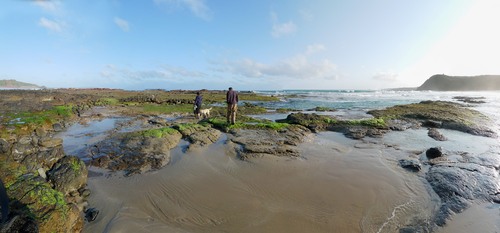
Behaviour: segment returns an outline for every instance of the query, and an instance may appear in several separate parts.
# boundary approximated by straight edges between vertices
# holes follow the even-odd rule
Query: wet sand
[[[300,146],[302,158],[296,159],[272,157],[253,159],[249,162],[237,159],[224,143],[224,138],[210,147],[184,153],[181,147],[172,150],[173,162],[160,170],[127,178],[118,175],[90,177],[88,181],[92,194],[89,200],[90,206],[101,210],[97,220],[85,225],[84,232],[393,232],[416,219],[428,219],[436,205],[420,177],[399,167],[397,163],[398,156],[408,152],[381,145],[351,140],[338,133],[326,132],[317,135],[309,141]]]

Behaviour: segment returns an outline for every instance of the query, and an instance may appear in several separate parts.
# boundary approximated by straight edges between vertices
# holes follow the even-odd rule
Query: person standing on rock
[[[194,114],[196,118],[199,118],[200,116],[200,112],[202,104],[202,97],[200,93],[200,92],[195,93],[197,94],[194,101]]]
[[[227,123],[230,124],[234,124],[236,120],[236,115],[238,99],[238,93],[231,88],[233,87],[229,87],[229,89],[227,93],[226,94],[226,101],[228,105],[227,108]]]

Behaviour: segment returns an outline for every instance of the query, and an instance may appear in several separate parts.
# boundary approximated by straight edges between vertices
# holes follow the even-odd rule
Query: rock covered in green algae
[[[230,135],[228,135],[228,139],[234,143],[236,147],[235,148],[241,159],[245,160],[250,158],[270,155],[279,156],[297,157],[301,155],[296,146],[301,142],[312,132],[305,127],[298,125],[288,125],[288,126],[278,130],[268,129],[238,129],[232,130]]]
[[[94,145],[92,150],[89,155],[93,159],[91,163],[92,165],[109,169],[113,171],[124,171],[129,175],[153,169],[158,169],[169,163],[170,159],[170,150],[178,145],[182,136],[180,132],[172,128],[167,127],[163,128],[153,129],[126,133],[121,133],[106,139]]]
[[[203,146],[211,144],[217,141],[221,135],[220,131],[207,126],[205,126],[198,124],[180,124],[173,127],[178,130],[183,136],[185,138],[191,143],[190,148],[192,145],[199,146]]]
[[[25,229],[37,229],[41,232],[80,232],[83,226],[83,220],[81,216],[81,211],[73,204],[67,203],[63,193],[53,189],[50,184],[41,177],[32,173],[28,173],[24,166],[14,161],[8,161],[3,154],[0,160],[0,177],[4,180],[8,195],[11,202],[11,217],[8,221],[12,224],[16,224]]]
[[[71,191],[76,191],[85,186],[87,181],[88,171],[86,166],[83,161],[78,158],[74,156],[65,156],[57,162],[54,166],[48,173],[48,178],[53,185],[55,189],[61,192],[65,195],[68,195]]]
[[[372,110],[367,113],[379,118],[392,119],[410,119],[425,122],[431,121],[435,122],[443,128],[459,131],[475,135],[490,137],[497,137],[497,134],[492,130],[487,127],[493,123],[488,117],[478,111],[467,108],[465,105],[451,102],[439,101],[423,101],[419,103],[404,105],[398,105],[381,110]]]

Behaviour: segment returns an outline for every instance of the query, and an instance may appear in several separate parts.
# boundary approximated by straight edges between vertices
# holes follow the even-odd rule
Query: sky
[[[53,88],[89,88],[98,87],[134,90],[153,89],[175,90],[179,89],[194,90],[204,89],[225,90],[230,86],[238,90],[327,89],[359,89],[372,90],[401,87],[418,87],[433,74],[466,75],[500,74],[500,1],[494,0],[256,0],[249,1],[223,0],[3,0],[0,9],[0,79],[12,79]]]

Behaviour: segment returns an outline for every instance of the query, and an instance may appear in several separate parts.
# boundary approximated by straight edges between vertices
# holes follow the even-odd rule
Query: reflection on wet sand
[[[337,133],[320,133],[310,142],[303,143],[300,148],[303,156],[298,159],[267,157],[243,161],[239,160],[227,148],[223,139],[210,147],[186,152],[179,148],[172,151],[175,162],[157,171],[126,178],[118,175],[110,177],[98,176],[89,178],[88,184],[93,192],[89,202],[101,211],[97,220],[85,226],[84,232],[397,232],[398,228],[417,220],[427,220],[434,210],[430,195],[420,178],[403,170],[396,163],[399,151],[381,145],[353,146],[360,141],[352,141]]]

